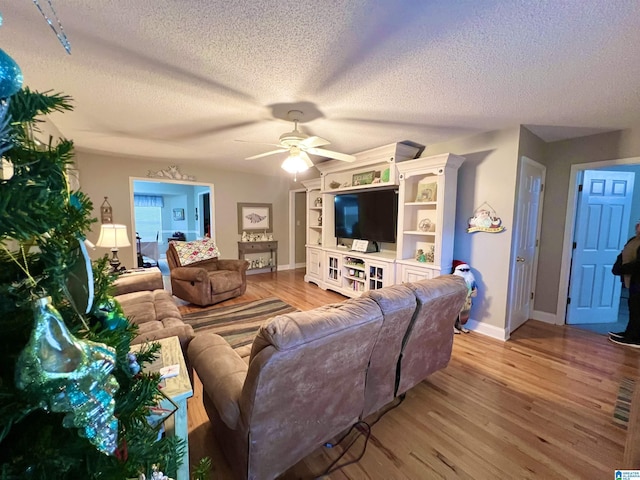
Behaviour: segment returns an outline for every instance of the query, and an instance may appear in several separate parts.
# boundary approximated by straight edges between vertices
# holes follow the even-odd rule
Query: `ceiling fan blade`
[[[313,166],[314,165],[307,153],[303,151],[301,151],[299,155],[305,162],[306,164],[309,168]]]
[[[309,148],[305,151],[312,154],[321,156],[335,159],[347,162],[351,162],[355,161],[356,157],[352,155],[345,154],[333,151],[320,148]]]
[[[305,149],[324,146],[330,144],[330,142],[323,138],[315,136],[310,136],[300,142],[300,147]]]
[[[281,148],[276,150],[271,151],[256,155],[245,158],[245,160],[252,160],[260,158],[279,153],[288,151],[288,149]]]

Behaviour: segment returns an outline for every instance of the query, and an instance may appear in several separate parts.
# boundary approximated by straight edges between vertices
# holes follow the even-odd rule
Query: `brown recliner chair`
[[[184,262],[176,249],[176,242],[171,242],[167,251],[167,261],[170,271],[172,293],[179,298],[200,306],[207,306],[242,295],[246,290],[246,271],[249,265],[246,260],[220,259],[216,256],[189,263]],[[197,242],[184,242],[184,244],[195,245]]]

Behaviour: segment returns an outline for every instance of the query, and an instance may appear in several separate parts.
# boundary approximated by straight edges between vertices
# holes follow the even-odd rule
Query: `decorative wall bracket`
[[[196,177],[192,175],[183,174],[178,166],[174,165],[165,169],[156,171],[149,170],[147,176],[148,177],[166,178],[171,179],[178,180],[195,181]]]

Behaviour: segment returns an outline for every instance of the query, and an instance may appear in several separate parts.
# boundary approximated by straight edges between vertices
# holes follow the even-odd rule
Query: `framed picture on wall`
[[[185,216],[184,209],[182,208],[174,208],[172,212],[173,212],[173,219],[174,221],[178,221],[185,220]]]
[[[238,233],[247,232],[272,232],[272,204],[258,203],[237,203],[238,213]]]

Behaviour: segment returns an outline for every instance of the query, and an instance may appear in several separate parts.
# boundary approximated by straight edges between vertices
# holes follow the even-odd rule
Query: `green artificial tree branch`
[[[0,345],[0,480],[24,478],[65,480],[74,479],[118,480],[137,476],[141,472],[151,477],[151,464],[160,464],[169,476],[175,477],[184,442],[174,436],[158,439],[157,432],[147,420],[151,409],[161,398],[158,373],[139,373],[131,368],[131,342],[137,335],[137,326],[122,316],[122,309],[112,297],[112,277],[108,274],[106,258],[93,262],[94,302],[89,315],[78,310],[66,285],[78,256],[78,242],[82,242],[94,219],[92,202],[84,193],[69,191],[67,168],[73,161],[73,142],[65,139],[54,141],[50,138],[47,145],[38,144],[32,136],[41,115],[72,110],[71,99],[66,95],[33,92],[26,88],[9,98],[10,123],[0,121],[0,148],[8,147],[2,156],[14,166],[13,177],[0,180]],[[30,299],[35,294],[45,294],[51,297],[68,330],[80,342],[91,341],[104,344],[115,349],[115,364],[111,373],[118,383],[119,389],[113,396],[119,433],[117,456],[102,453],[75,429],[64,427],[64,414],[43,411],[41,400],[15,387],[16,363],[34,330],[35,320]],[[152,344],[143,347],[137,355],[137,362],[142,368],[157,355],[159,344]],[[103,306],[111,305],[113,299],[117,322],[110,324],[104,321]]]

